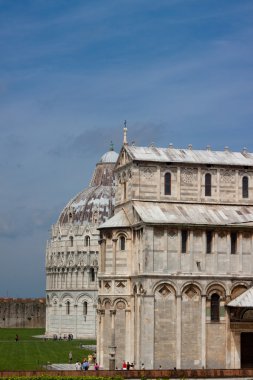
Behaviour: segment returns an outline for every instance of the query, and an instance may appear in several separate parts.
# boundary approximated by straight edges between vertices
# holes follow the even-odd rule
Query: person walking
[[[72,352],[70,351],[68,356],[69,360],[69,363],[72,363],[73,355],[72,357]]]

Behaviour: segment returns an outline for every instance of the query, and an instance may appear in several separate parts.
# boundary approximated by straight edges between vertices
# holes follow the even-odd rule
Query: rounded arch
[[[163,287],[164,286],[168,288],[168,290],[172,291],[175,295],[176,296],[178,291],[176,285],[171,281],[160,281],[156,283],[155,283],[152,288],[152,293],[154,294],[158,291],[162,289]]]
[[[80,303],[84,303],[82,302],[86,301],[94,303],[95,302],[94,298],[90,296],[90,295],[86,293],[84,293],[77,295],[77,296],[75,300],[76,305],[77,304]]]
[[[105,298],[102,302],[102,306],[106,309],[108,309],[112,307],[112,303],[110,299],[109,298]]]
[[[120,297],[118,298],[116,298],[113,303],[113,305],[112,305],[114,309],[126,309],[128,306],[127,300],[123,299],[125,298]]]
[[[243,282],[236,282],[236,283],[232,285],[230,292],[231,300],[235,299],[237,297],[241,294],[245,292],[248,288],[249,287],[247,283]]]
[[[52,301],[55,297],[59,302],[60,298],[59,295],[56,293],[54,292],[49,295],[47,296],[49,296],[49,300]]]
[[[89,247],[90,245],[90,240],[91,240],[90,236],[86,234],[84,238],[85,247]]]
[[[60,298],[60,301],[61,303],[69,300],[69,301],[73,302],[74,301],[73,296],[69,293],[65,292],[67,293],[63,293]]]
[[[126,238],[127,240],[129,237],[129,232],[125,230],[118,230],[115,234],[115,238],[117,239],[122,236]]]
[[[199,292],[200,295],[203,295],[204,294],[202,286],[197,282],[195,281],[188,281],[182,285],[180,289],[180,293],[181,295],[192,288],[196,288]]]
[[[212,299],[211,298],[213,294],[217,294],[221,297],[220,298],[224,300],[226,296],[226,290],[224,284],[221,282],[213,282],[209,284],[208,284],[206,288],[206,294],[208,299]]]

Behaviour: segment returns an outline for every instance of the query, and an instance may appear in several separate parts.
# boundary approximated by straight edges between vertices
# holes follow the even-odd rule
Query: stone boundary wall
[[[45,298],[0,298],[0,328],[45,328],[46,310],[46,302]]]
[[[80,377],[90,376],[99,377],[106,377],[121,376],[126,379],[144,379],[142,378],[151,379],[161,378],[168,379],[197,379],[232,378],[253,378],[253,368],[251,369],[205,369],[193,370],[189,369],[183,370],[131,370],[127,371],[119,370],[115,371],[103,370],[96,371],[92,370],[86,371],[20,371],[0,371],[0,377],[8,377],[27,376],[27,377],[48,375],[49,376],[56,376],[65,377],[63,376]]]

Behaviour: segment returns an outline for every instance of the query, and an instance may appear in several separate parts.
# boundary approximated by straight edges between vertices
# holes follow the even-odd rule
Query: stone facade
[[[90,185],[69,202],[62,212],[56,224],[52,227],[50,239],[47,244],[46,255],[46,290],[47,296],[46,329],[46,335],[50,337],[54,335],[63,337],[72,334],[74,338],[96,338],[96,330],[97,279],[99,244],[99,232],[97,228],[100,223],[105,221],[108,217],[113,215],[114,205],[114,194],[113,171],[118,154],[112,150],[103,155],[94,172]]]
[[[191,148],[183,149],[129,146],[125,140],[115,168],[116,188],[115,215],[101,226],[101,251],[98,277],[99,281],[97,334],[98,358],[104,369],[113,364],[115,350],[116,366],[120,367],[123,360],[135,363],[137,369],[144,363],[146,369],[159,368],[236,368],[252,366],[252,361],[247,354],[251,349],[250,340],[253,336],[253,299],[244,307],[229,307],[229,303],[252,286],[253,270],[253,155],[247,152],[212,152],[209,148],[205,151],[195,151]]]
[[[46,303],[44,298],[36,299],[4,298],[0,298],[0,328],[45,328],[46,310]]]

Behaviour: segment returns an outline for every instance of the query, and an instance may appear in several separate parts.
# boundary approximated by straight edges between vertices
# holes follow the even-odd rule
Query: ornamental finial
[[[124,123],[124,127],[123,132],[124,130],[123,144],[126,145],[127,143],[127,129],[126,124],[127,126],[127,122],[126,119]]]

